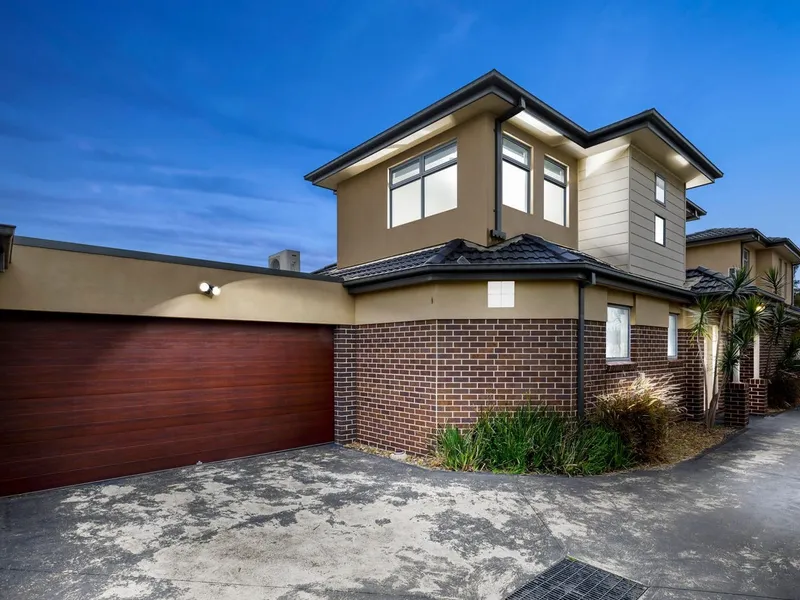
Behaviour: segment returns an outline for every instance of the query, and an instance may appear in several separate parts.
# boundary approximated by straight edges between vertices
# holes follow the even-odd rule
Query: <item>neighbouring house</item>
[[[532,403],[573,415],[589,410],[596,395],[639,372],[674,375],[691,418],[705,411],[703,362],[688,333],[691,306],[699,294],[712,293],[736,262],[693,258],[703,245],[687,241],[686,222],[700,219],[706,212],[686,197],[687,190],[715,182],[723,173],[657,111],[649,110],[589,132],[494,70],[306,175],[307,180],[337,194],[337,262],[311,274],[282,269],[300,266],[299,252],[286,250],[269,258],[270,269],[19,237],[0,225],[0,342],[3,400],[0,404],[0,495],[332,441],[358,441],[388,449],[427,452],[443,425],[471,423],[483,409]],[[752,250],[751,258],[793,260],[794,244],[761,238],[728,240]],[[726,411],[732,423],[746,419],[748,406]]]
[[[714,228],[687,235],[687,269],[702,266],[724,274],[729,274],[731,270],[744,267],[749,269],[756,284],[764,290],[772,291],[764,278],[767,271],[773,268],[781,275],[783,283],[779,295],[787,304],[794,305],[793,288],[795,270],[800,263],[800,248],[790,239],[783,237],[768,237],[755,228]]]
[[[687,285],[698,294],[715,294],[725,290],[727,280],[734,270],[743,268],[748,269],[754,281],[753,293],[762,296],[766,302],[785,303],[791,312],[800,315],[800,309],[794,305],[793,286],[795,272],[800,260],[800,248],[790,239],[783,237],[767,237],[755,228],[713,228],[687,235]],[[767,407],[767,378],[766,368],[767,358],[772,351],[772,360],[776,360],[780,352],[780,345],[771,345],[757,334],[755,342],[744,355],[741,364],[734,377],[734,382],[744,384],[749,414],[765,414]],[[769,269],[775,269],[782,279],[777,294],[765,277]],[[712,338],[719,335],[718,328],[713,329]],[[710,352],[708,343],[705,352]]]

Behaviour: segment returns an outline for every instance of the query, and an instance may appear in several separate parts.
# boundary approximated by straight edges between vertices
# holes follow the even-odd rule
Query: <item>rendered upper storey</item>
[[[308,181],[337,192],[338,266],[343,268],[459,239],[485,245],[523,234],[532,234],[570,248],[574,248],[631,273],[673,285],[683,285],[685,277],[685,220],[699,215],[686,200],[686,189],[705,185],[722,176],[721,171],[654,109],[589,132],[494,70],[305,176]]]

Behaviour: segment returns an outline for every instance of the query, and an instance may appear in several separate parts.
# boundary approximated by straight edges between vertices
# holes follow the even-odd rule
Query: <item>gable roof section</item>
[[[527,111],[531,113],[565,137],[583,148],[588,148],[633,132],[640,129],[648,129],[683,156],[699,171],[712,181],[723,176],[723,172],[654,108],[591,131],[586,130],[497,71],[493,70],[332,160],[306,175],[305,179],[315,184],[378,151],[427,126],[469,104],[491,94],[498,96],[513,106],[523,99]]]
[[[686,241],[687,245],[696,245],[720,241],[729,241],[738,240],[759,242],[763,244],[767,247],[784,246],[797,256],[798,262],[800,262],[800,249],[791,239],[784,237],[772,237],[766,236],[757,229],[753,228],[713,228],[686,235]]]
[[[365,292],[438,280],[480,280],[509,278],[551,280],[566,279],[610,283],[619,288],[658,294],[680,301],[691,300],[693,294],[689,290],[628,273],[584,253],[555,244],[537,236],[523,234],[489,247],[459,239],[455,239],[445,244],[340,269],[333,265],[321,269],[317,274],[337,277],[353,293]]]

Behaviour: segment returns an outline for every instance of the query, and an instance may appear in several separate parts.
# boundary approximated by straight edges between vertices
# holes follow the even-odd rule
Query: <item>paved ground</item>
[[[754,422],[750,430],[718,451],[670,470],[578,479],[431,472],[337,447],[324,447],[196,467],[0,500],[0,598],[92,599],[347,599],[430,598],[475,599],[502,598],[567,553],[654,587],[646,596],[649,600],[731,600],[746,597],[800,599],[800,411]]]

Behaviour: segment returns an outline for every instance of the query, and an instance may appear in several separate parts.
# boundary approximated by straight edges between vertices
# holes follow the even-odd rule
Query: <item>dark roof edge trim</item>
[[[351,294],[357,294],[408,286],[435,281],[486,280],[506,279],[512,277],[516,280],[565,280],[588,281],[594,273],[598,283],[633,292],[645,293],[680,302],[694,301],[696,295],[692,291],[648,280],[629,274],[616,272],[610,269],[586,263],[578,263],[569,265],[559,264],[527,265],[478,265],[448,266],[427,265],[399,273],[381,275],[343,283]]]
[[[625,135],[639,129],[647,128],[678,152],[685,156],[694,167],[711,180],[723,177],[723,172],[655,109],[645,111],[589,132],[500,73],[493,70],[341,155],[306,175],[305,179],[315,184],[380,149],[486,95],[494,94],[513,105],[517,103],[520,97],[524,99],[527,106],[534,114],[567,138],[585,148]]]
[[[36,238],[15,236],[15,245],[22,246],[112,257],[182,265],[257,274],[288,277],[333,282],[341,282],[341,278],[307,273],[272,269],[254,266],[168,255],[82,244]]]

